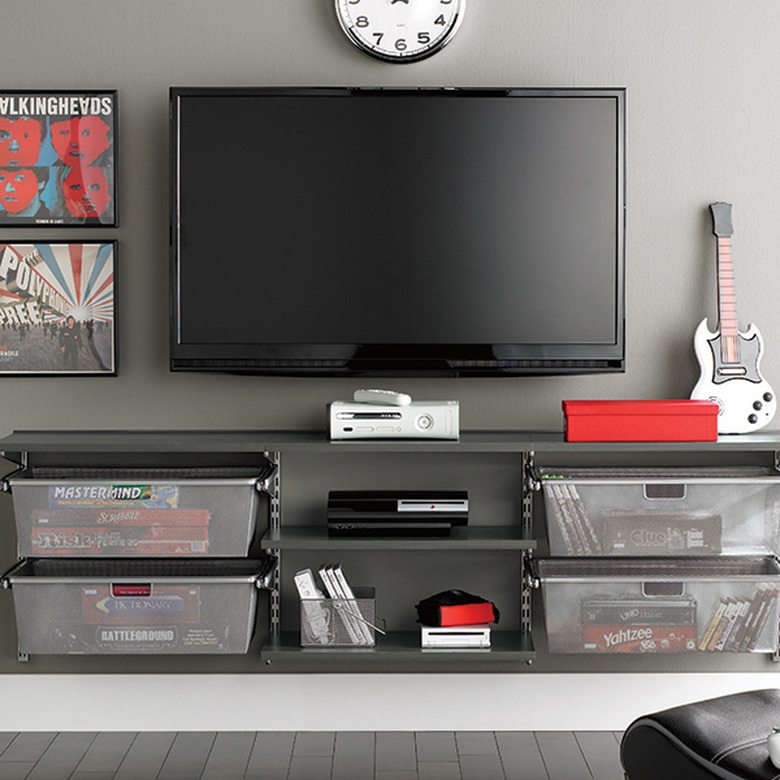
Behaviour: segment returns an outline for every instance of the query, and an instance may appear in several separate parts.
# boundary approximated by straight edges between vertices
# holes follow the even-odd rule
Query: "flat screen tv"
[[[623,89],[478,89],[194,88],[171,88],[171,368],[177,370],[344,376],[500,376],[621,371],[624,365],[624,234],[625,94]]]

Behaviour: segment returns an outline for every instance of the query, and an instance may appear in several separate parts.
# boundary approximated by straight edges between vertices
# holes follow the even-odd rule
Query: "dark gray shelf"
[[[519,527],[489,526],[454,527],[451,537],[330,537],[325,526],[284,526],[279,534],[266,534],[261,541],[261,547],[267,550],[284,549],[397,550],[505,550],[509,549],[524,550],[536,549],[536,540],[524,537]]]
[[[458,440],[398,439],[375,439],[340,441],[331,441],[325,432],[279,432],[272,435],[269,441],[270,450],[287,451],[326,452],[333,455],[339,452],[396,453],[521,453],[527,451],[531,442],[530,433],[521,431],[471,431],[462,432]]]
[[[466,431],[455,441],[418,439],[342,441],[330,441],[325,431],[151,430],[93,431],[59,430],[55,431],[17,431],[0,440],[0,453],[9,454],[24,452],[61,453],[104,452],[109,453],[133,452],[182,453],[240,453],[274,451],[373,453],[379,452],[418,453],[513,453],[554,451],[558,453],[643,452],[648,453],[663,452],[772,451],[780,449],[780,431],[762,431],[752,434],[721,436],[716,442],[566,442],[561,431]]]
[[[704,453],[727,452],[747,452],[774,451],[780,449],[780,430],[764,430],[752,434],[726,435],[720,436],[716,441],[652,442],[566,442],[562,433],[546,431],[527,431],[531,451],[540,452],[554,451],[558,453],[645,453],[649,454],[699,452]]]
[[[488,649],[421,649],[419,631],[391,632],[384,636],[377,636],[376,647],[313,647],[301,648],[299,632],[282,632],[278,637],[271,637],[261,651],[261,659],[267,662],[279,661],[318,662],[324,663],[348,660],[352,661],[367,660],[431,662],[435,664],[445,662],[467,662],[471,664],[497,662],[532,662],[535,657],[533,639],[529,633],[492,630],[492,647]]]
[[[215,453],[253,453],[265,451],[270,434],[266,432],[236,431],[150,430],[105,430],[99,431],[60,430],[56,431],[17,431],[0,440],[0,449],[3,455],[22,452],[53,453],[188,453],[192,452]]]
[[[464,432],[457,441],[445,440],[403,439],[393,440],[374,439],[355,441],[331,441],[325,431],[247,431],[139,430],[103,431],[60,430],[56,431],[16,431],[0,440],[0,451],[4,453],[35,452],[43,453],[130,452],[184,453],[193,452],[230,452],[237,453],[270,451],[341,452],[521,452],[528,450],[529,434],[524,432]]]

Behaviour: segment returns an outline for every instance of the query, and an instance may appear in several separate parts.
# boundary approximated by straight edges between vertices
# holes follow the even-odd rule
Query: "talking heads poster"
[[[49,91],[45,92],[0,92],[0,225],[34,225],[39,226],[84,225],[117,226],[115,169],[116,155],[116,92],[67,92]]]

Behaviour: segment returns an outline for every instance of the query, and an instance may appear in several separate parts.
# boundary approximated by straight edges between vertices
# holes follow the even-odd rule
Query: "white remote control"
[[[306,615],[306,622],[301,628],[320,644],[327,644],[329,640],[329,613],[318,601],[324,599],[324,594],[317,589],[311,569],[305,569],[296,573],[294,578]]]
[[[304,569],[295,574],[294,579],[301,599],[319,599],[324,598],[324,594],[316,588],[314,578],[311,569]]]
[[[412,399],[410,395],[393,391],[380,389],[359,389],[354,392],[353,399],[355,402],[372,404],[396,406],[407,406],[411,403]]]

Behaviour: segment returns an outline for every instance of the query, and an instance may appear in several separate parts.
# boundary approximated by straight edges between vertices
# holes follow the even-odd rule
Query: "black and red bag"
[[[495,604],[481,597],[458,590],[448,590],[429,597],[419,602],[416,606],[419,622],[428,626],[450,626],[495,623],[499,622],[500,614]]]

